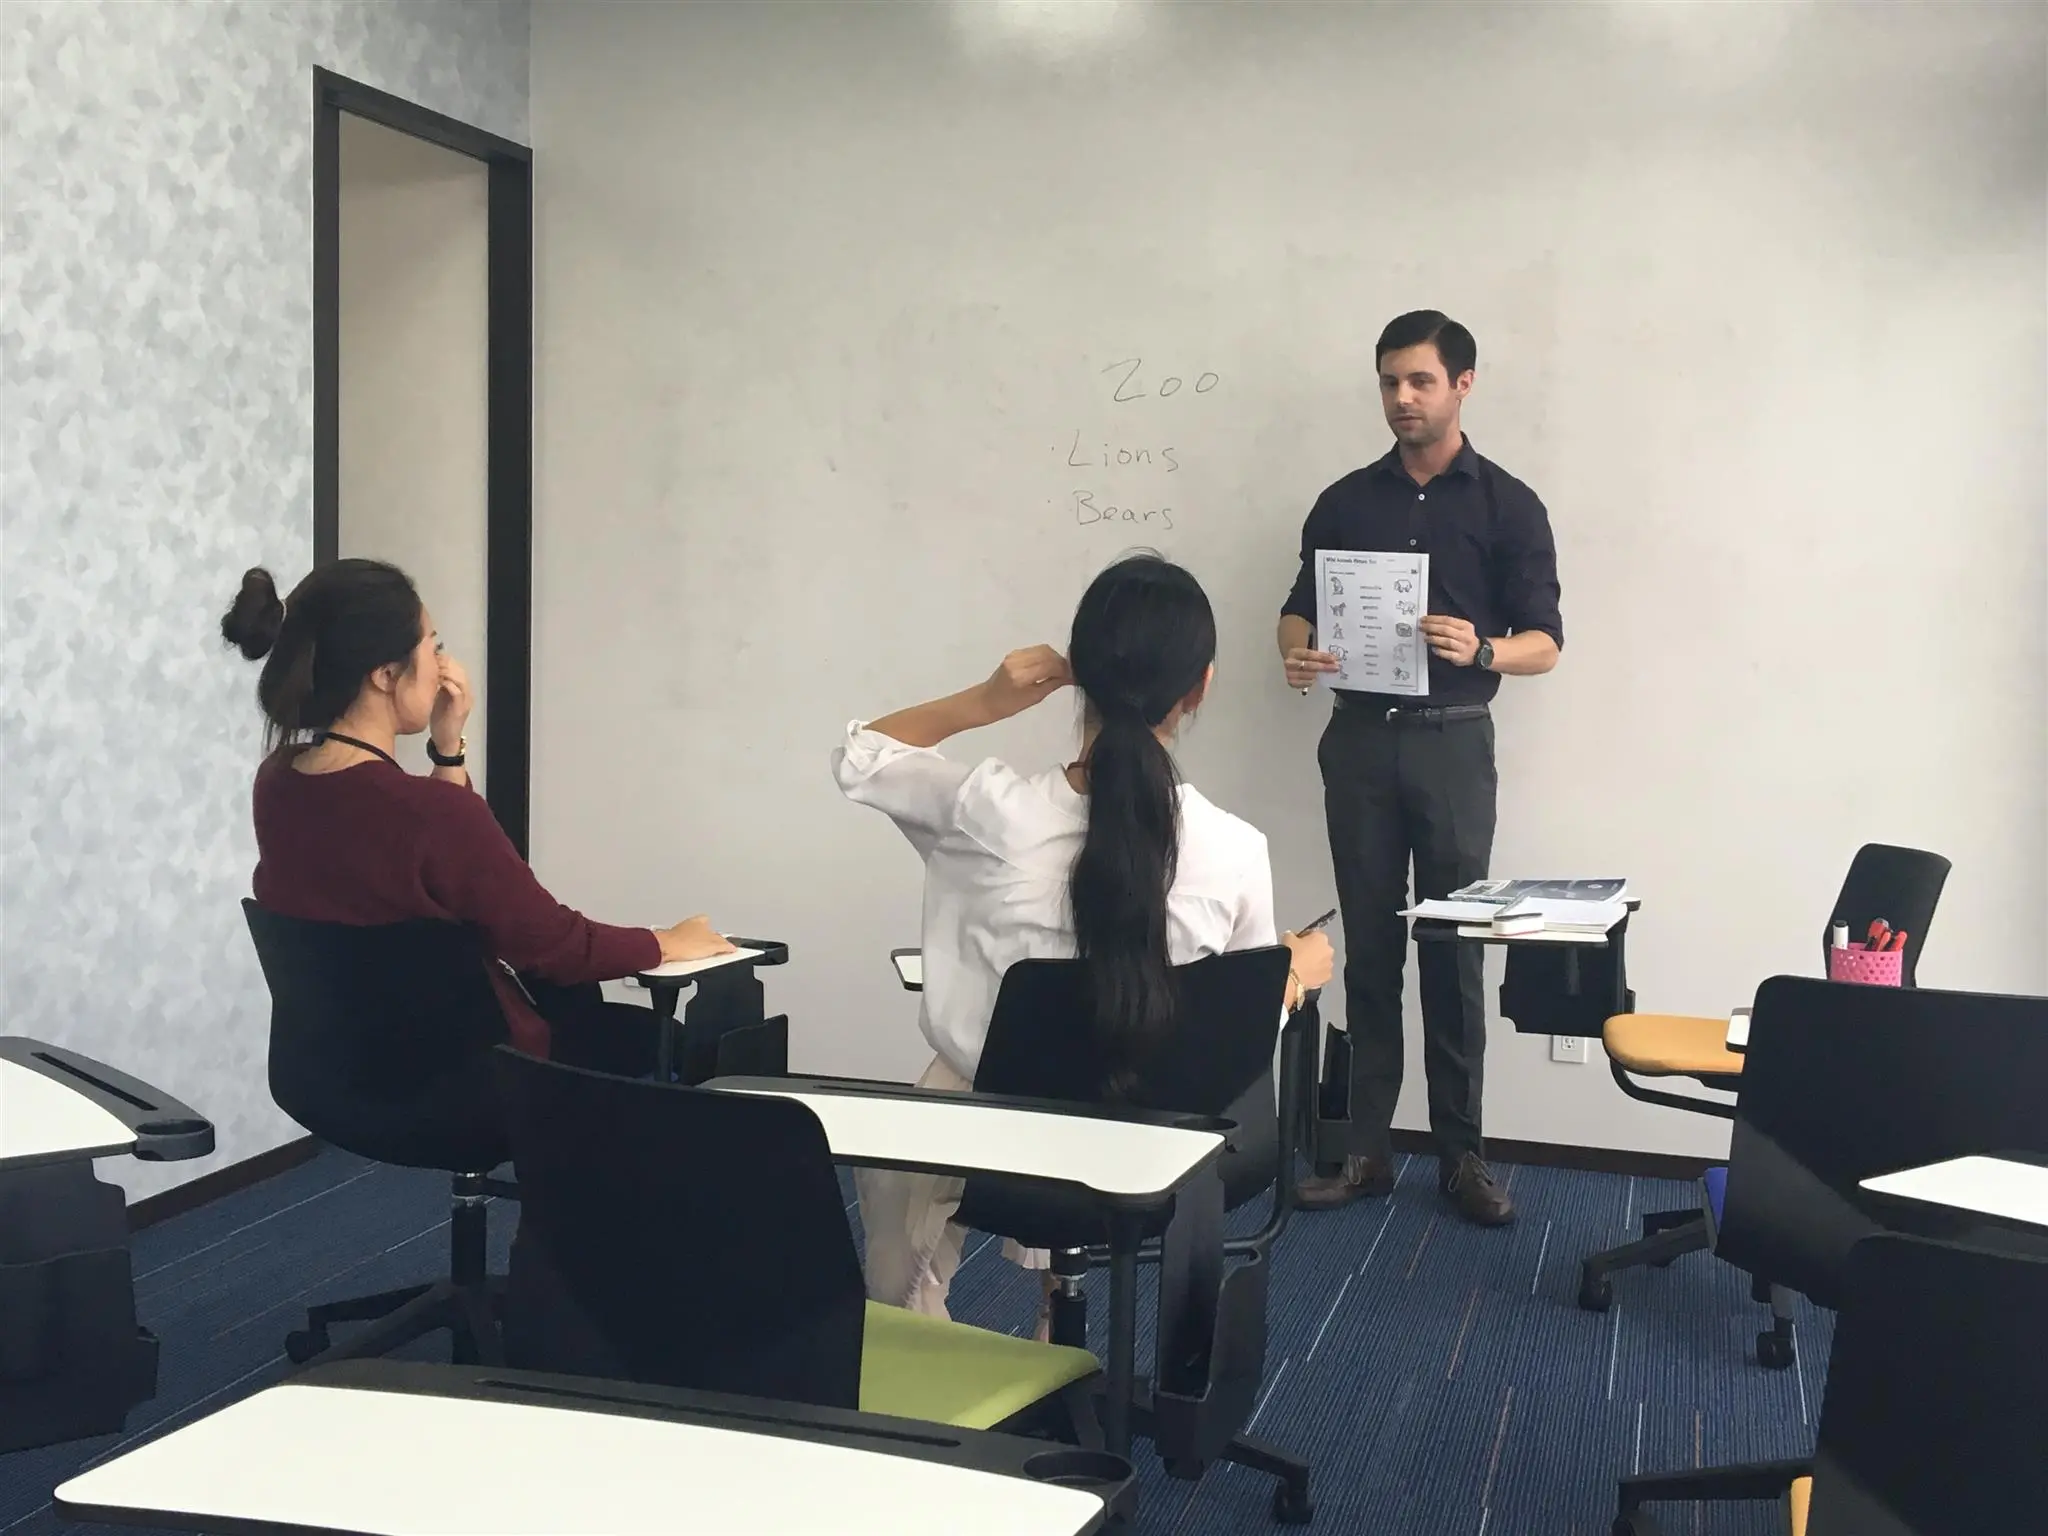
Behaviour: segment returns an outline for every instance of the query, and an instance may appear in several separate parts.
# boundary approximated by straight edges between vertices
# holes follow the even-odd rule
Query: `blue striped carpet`
[[[1432,1159],[1408,1161],[1393,1198],[1294,1220],[1275,1254],[1267,1380],[1253,1432],[1313,1461],[1319,1530],[1350,1536],[1603,1536],[1612,1515],[1614,1477],[1630,1471],[1805,1454],[1822,1386],[1830,1316],[1801,1307],[1798,1368],[1775,1374],[1753,1364],[1749,1343],[1764,1310],[1748,1301],[1746,1279],[1705,1255],[1617,1279],[1617,1306],[1603,1317],[1575,1309],[1578,1258],[1625,1238],[1641,1210],[1689,1205],[1690,1185],[1524,1167],[1503,1169],[1523,1219],[1505,1232],[1466,1228],[1437,1203]],[[51,1489],[90,1461],[283,1377],[280,1341],[308,1301],[408,1284],[446,1261],[446,1179],[379,1167],[330,1149],[299,1169],[138,1234],[133,1245],[139,1314],[163,1340],[159,1397],[132,1415],[127,1435],[0,1457],[0,1536],[42,1536],[67,1528],[49,1507]],[[1269,1528],[1270,1479],[1234,1468],[1215,1468],[1198,1485],[1170,1481],[1141,1445],[1142,1531],[1160,1536],[1219,1536]],[[959,1319],[1021,1333],[1035,1317],[1036,1284],[977,1236],[953,1292]],[[1664,1510],[1672,1536],[1775,1536],[1782,1528],[1772,1506],[1755,1504]],[[501,1265],[513,1213],[498,1210],[492,1228]],[[1106,1298],[1100,1275],[1091,1278],[1098,1325]]]

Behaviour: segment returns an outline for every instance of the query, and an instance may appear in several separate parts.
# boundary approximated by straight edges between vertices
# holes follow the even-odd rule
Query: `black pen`
[[[1332,908],[1298,931],[1296,936],[1304,936],[1319,931],[1338,915],[1338,909]]]

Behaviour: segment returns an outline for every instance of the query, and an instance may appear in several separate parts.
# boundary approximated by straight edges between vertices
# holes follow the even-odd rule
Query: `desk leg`
[[[676,1019],[681,987],[663,987],[651,988],[651,1007],[656,1017],[657,1041],[656,1081],[667,1084],[674,1081],[678,1026]]]
[[[1108,1380],[1103,1422],[1106,1448],[1111,1454],[1127,1459],[1132,1451],[1131,1413],[1135,1387],[1135,1361],[1137,1314],[1137,1252],[1139,1241],[1135,1222],[1121,1213],[1111,1218],[1110,1302]]]

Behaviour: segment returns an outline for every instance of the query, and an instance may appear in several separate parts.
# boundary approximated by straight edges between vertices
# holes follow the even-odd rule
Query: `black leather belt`
[[[1385,704],[1382,699],[1369,695],[1336,691],[1334,695],[1334,708],[1367,719],[1394,725],[1439,725],[1461,721],[1490,718],[1490,706],[1485,703],[1438,707],[1418,707]]]

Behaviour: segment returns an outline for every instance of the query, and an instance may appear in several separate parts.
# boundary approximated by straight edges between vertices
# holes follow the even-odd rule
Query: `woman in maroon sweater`
[[[513,1044],[538,1056],[550,1055],[550,1026],[602,1017],[593,988],[566,989],[632,975],[665,962],[707,957],[733,948],[702,916],[656,931],[599,924],[556,901],[536,880],[472,785],[465,769],[463,729],[473,701],[464,668],[442,651],[433,623],[409,577],[389,564],[350,558],[317,568],[282,601],[269,572],[252,568],[221,626],[224,638],[251,660],[266,659],[258,687],[270,753],[255,777],[254,817],[259,856],[253,891],[258,904],[283,916],[356,926],[435,918],[473,926],[503,965],[538,984],[523,988],[502,966],[492,968]],[[409,775],[393,758],[397,737],[429,731],[432,777]]]

